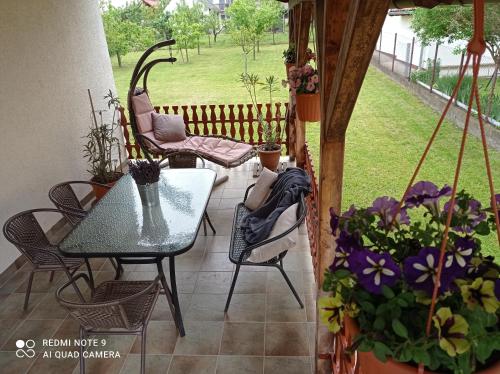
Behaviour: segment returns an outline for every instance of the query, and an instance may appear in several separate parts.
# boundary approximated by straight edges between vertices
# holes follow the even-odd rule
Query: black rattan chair
[[[64,271],[69,279],[71,280],[76,271],[85,263],[87,267],[90,279],[90,285],[93,289],[93,280],[91,268],[87,259],[72,258],[64,257],[59,253],[57,245],[50,242],[44,232],[34,214],[42,214],[47,215],[56,213],[62,218],[72,214],[55,209],[34,209],[21,212],[13,216],[6,221],[3,227],[3,232],[6,239],[18,248],[32,266],[27,287],[24,305],[26,311],[28,304],[35,272],[51,272],[50,281],[53,280],[54,271]],[[75,290],[80,297],[82,293],[74,283]]]
[[[188,150],[181,151],[170,153],[160,162],[160,167],[163,168],[167,167],[172,168],[197,168],[198,164],[197,161],[200,160],[201,166],[203,168],[205,168],[205,161],[201,155],[194,151]],[[206,223],[208,223],[214,235],[216,235],[216,231],[209,217],[207,212],[205,210],[203,221],[204,235],[207,236],[207,230]]]
[[[98,186],[108,190],[112,187],[106,185],[88,181],[68,181],[57,184],[50,189],[48,194],[49,198],[55,206],[63,212],[68,212],[68,214],[64,213],[69,223],[74,226],[78,224],[87,214],[72,186],[86,186],[90,187],[94,186]],[[123,272],[123,267],[119,259],[116,259],[116,263],[110,258],[110,262],[115,270],[118,278],[119,274]]]
[[[80,340],[92,335],[141,335],[141,373],[145,374],[146,342],[146,329],[160,291],[159,276],[152,281],[108,281],[100,284],[87,302],[81,297],[79,302],[74,302],[64,299],[62,295],[65,288],[74,283],[77,279],[82,278],[89,282],[85,274],[80,274],[57,290],[56,299],[80,324]],[[80,344],[80,374],[85,373],[84,347]]]
[[[252,184],[245,192],[244,201],[240,203],[236,206],[233,222],[229,253],[229,258],[232,263],[236,264],[236,269],[232,281],[224,312],[228,310],[237,279],[241,266],[262,266],[275,267],[280,271],[299,304],[302,309],[303,304],[294,287],[284,270],[283,265],[283,259],[287,253],[287,249],[277,256],[266,262],[258,263],[247,261],[252,251],[257,248],[275,241],[284,237],[296,229],[304,222],[306,215],[306,207],[303,193],[301,194],[297,211],[297,222],[284,232],[274,237],[268,238],[261,242],[251,245],[245,241],[243,231],[240,226],[243,219],[251,212],[244,204],[248,196],[249,190],[256,185]]]

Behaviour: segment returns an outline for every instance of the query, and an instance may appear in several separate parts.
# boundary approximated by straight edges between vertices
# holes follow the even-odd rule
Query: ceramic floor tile
[[[149,321],[146,337],[146,354],[171,354],[174,350],[178,334],[174,321]],[[130,352],[136,354],[140,353],[141,347],[141,337],[137,336]]]
[[[306,322],[306,312],[305,308],[301,308],[300,305],[291,292],[290,293],[272,294],[267,294],[266,313],[266,322]],[[304,295],[299,295],[303,303],[304,301]]]
[[[292,292],[290,289],[283,276],[277,269],[273,269],[274,271],[267,273],[267,293],[285,293]],[[303,275],[301,271],[286,271],[286,273],[297,293],[303,294]]]
[[[266,356],[308,356],[309,354],[307,323],[266,323],[265,336],[265,352]]]
[[[50,272],[41,272],[39,273],[35,273],[33,280],[31,291],[37,293],[45,293],[54,292],[64,283],[68,281],[66,274],[59,272],[55,272],[52,282],[50,280]],[[14,292],[21,293],[25,293],[27,288],[28,280],[27,278]]]
[[[214,235],[212,242],[207,245],[207,252],[220,252],[225,253],[227,257],[228,256],[230,243],[230,236],[228,235],[225,236],[217,235],[215,237]]]
[[[145,361],[146,364],[145,369],[146,373],[167,373],[168,368],[172,359],[172,355],[163,355],[147,354]],[[126,358],[123,366],[119,374],[136,374],[140,372],[140,354],[129,354]]]
[[[171,311],[165,295],[164,294],[160,294],[155,305],[151,318],[151,320],[169,321],[173,321],[173,319]],[[181,312],[183,316],[189,310],[192,294],[180,294],[178,295]]]
[[[213,356],[174,356],[169,369],[168,374],[214,374],[216,367],[217,357]]]
[[[223,294],[227,295],[229,291],[230,286],[232,277],[232,272],[200,272],[198,276],[197,285],[196,283],[195,293],[202,293]]]
[[[227,322],[224,325],[224,329],[220,354],[225,355],[243,355],[262,356],[264,353],[264,323]]]
[[[264,374],[274,374],[278,373],[297,374],[306,374],[311,373],[311,361],[310,357],[264,357]]]
[[[0,294],[8,294],[13,292],[17,289],[27,280],[29,276],[29,272],[21,271],[16,271],[0,288]],[[47,281],[48,279],[48,274],[47,276]],[[40,275],[41,277],[44,275]]]
[[[2,374],[14,374],[25,373],[33,363],[35,360],[35,358],[17,358],[15,352],[0,352],[0,366],[2,369]]]
[[[309,294],[306,294],[304,298],[304,302],[306,311],[307,320],[308,322],[312,322],[316,321],[316,300],[314,296]]]
[[[229,308],[226,317],[226,321],[239,322],[265,322],[266,300],[266,294],[233,294]]]
[[[52,358],[42,357],[40,354],[27,373],[30,374],[36,374],[43,373],[50,374],[54,373],[61,374],[69,374],[73,373],[74,369],[78,364],[78,359],[73,357],[62,356],[58,358]]]
[[[177,338],[177,341],[174,352],[175,355],[218,355],[223,328],[223,323],[221,322],[184,321],[186,336]]]
[[[48,293],[38,304],[34,309],[33,312],[28,315],[27,319],[65,319],[68,314],[67,310],[62,307],[57,301],[54,293]]]
[[[35,347],[41,347],[42,340],[51,338],[59,327],[62,325],[63,320],[24,320],[11,335],[5,344],[0,349],[4,351],[13,351],[17,350],[16,343],[17,340],[35,340]]]
[[[239,272],[234,291],[237,294],[247,294],[266,293],[266,275],[263,276],[261,272]]]
[[[207,252],[201,267],[201,271],[234,271],[234,265],[229,259],[227,253],[221,253]]]
[[[7,320],[0,320],[0,347],[4,345],[10,336],[20,324],[23,320],[19,319],[11,319]]]
[[[312,272],[304,271],[303,274],[303,279],[304,291],[306,294],[310,294],[315,295],[317,290],[317,286],[315,280],[314,273]]]
[[[238,199],[240,203],[243,199],[245,194],[245,188],[230,188],[229,186],[225,188],[223,193],[222,196],[224,199]],[[239,187],[242,184],[238,184]]]
[[[217,365],[216,374],[262,374],[263,370],[263,365],[264,357],[238,356],[218,356],[217,361]],[[282,373],[278,371],[272,374]]]
[[[189,309],[183,316],[185,320],[204,321],[224,321],[224,308],[227,296],[223,294],[194,294],[192,297]]]

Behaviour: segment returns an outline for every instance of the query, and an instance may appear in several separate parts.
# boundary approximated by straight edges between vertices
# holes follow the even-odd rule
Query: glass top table
[[[60,244],[60,250],[65,256],[76,257],[125,257],[174,256],[186,251],[193,245],[212,190],[216,175],[215,171],[208,169],[167,169],[161,171],[159,183],[159,204],[152,207],[143,206],[135,183],[132,177],[128,174],[121,178],[117,183],[93,208],[85,218]]]
[[[216,176],[215,171],[208,169],[166,169],[161,171],[158,187],[159,191],[159,203],[151,207],[143,206],[135,182],[129,174],[123,176],[89,212],[85,218],[67,235],[59,245],[59,249],[63,255],[70,257],[114,257],[118,262],[116,280],[123,270],[121,264],[156,264],[161,281],[175,322],[181,336],[185,335],[177,292],[175,272],[175,256],[187,251],[193,246],[209,200]],[[165,257],[169,258],[170,288],[167,283],[163,269],[162,261]]]

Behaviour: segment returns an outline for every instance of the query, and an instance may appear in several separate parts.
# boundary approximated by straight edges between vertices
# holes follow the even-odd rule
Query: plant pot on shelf
[[[296,110],[297,116],[300,121],[307,122],[316,122],[320,121],[321,117],[320,104],[320,93],[315,93],[313,94],[296,94]]]
[[[404,363],[398,362],[389,358],[385,363],[377,359],[372,352],[365,352],[357,351],[359,364],[363,374],[417,374],[417,367]],[[346,316],[344,319],[344,334],[348,336],[351,341],[359,334],[359,328],[356,321]],[[475,372],[477,374],[491,374],[500,373],[500,360],[488,367]],[[439,372],[424,370],[424,374],[439,374]]]
[[[115,172],[113,180],[109,182],[105,183],[103,183],[95,177],[95,176],[91,178],[91,182],[93,182],[103,184],[110,187],[114,186],[119,179],[123,176],[123,173],[117,172]],[[97,201],[101,199],[108,191],[109,190],[105,188],[97,185],[92,185],[93,190]]]
[[[281,146],[276,144],[276,149],[272,150],[265,150],[264,145],[258,146],[258,152],[260,160],[262,167],[266,167],[268,169],[272,171],[276,171],[278,167],[280,159],[281,151]]]

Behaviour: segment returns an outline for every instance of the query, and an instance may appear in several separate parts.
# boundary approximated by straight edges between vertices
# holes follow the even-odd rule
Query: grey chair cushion
[[[185,140],[187,138],[185,130],[185,125],[183,120],[181,116],[179,115],[159,114],[155,112],[151,113],[152,119],[153,129],[155,138],[163,142],[176,142]]]

